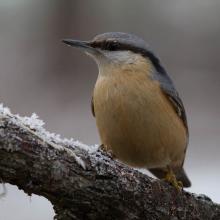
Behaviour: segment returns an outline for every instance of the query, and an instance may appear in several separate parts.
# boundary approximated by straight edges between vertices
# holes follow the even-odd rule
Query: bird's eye
[[[118,46],[118,45],[117,41],[106,41],[105,43],[104,41],[103,48],[103,49],[111,51],[113,51],[117,50]]]
[[[99,49],[105,50],[114,51],[118,49],[119,45],[117,41],[104,41],[100,42],[94,42],[90,43],[91,46],[97,48],[101,48]]]

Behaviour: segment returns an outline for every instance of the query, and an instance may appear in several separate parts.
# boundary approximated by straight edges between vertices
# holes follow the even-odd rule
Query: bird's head
[[[116,32],[110,32],[95,36],[91,41],[84,41],[69,39],[64,39],[63,42],[73,47],[78,48],[82,50],[87,54],[93,58],[98,65],[100,71],[107,68],[117,67],[122,68],[141,68],[140,64],[141,65],[152,65],[153,68],[159,65],[159,61],[154,54],[150,51],[148,46],[145,41],[135,35],[126,33]],[[105,72],[104,70],[99,72]]]

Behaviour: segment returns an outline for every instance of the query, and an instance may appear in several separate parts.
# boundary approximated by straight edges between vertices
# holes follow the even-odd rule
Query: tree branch
[[[29,118],[12,115],[9,110],[0,106],[0,177],[5,182],[13,184],[24,190],[29,195],[33,193],[46,197],[53,204],[56,215],[55,218],[60,220],[77,219],[123,219],[130,220],[145,219],[149,220],[164,219],[170,219],[174,220],[181,219],[193,219],[214,220],[220,219],[220,205],[215,204],[208,198],[204,196],[197,196],[184,191],[178,192],[170,185],[162,181],[153,179],[117,161],[111,159],[109,155],[94,147],[89,147],[73,140],[62,139],[57,135],[52,134],[46,131],[43,127],[43,122],[37,118],[35,114]]]

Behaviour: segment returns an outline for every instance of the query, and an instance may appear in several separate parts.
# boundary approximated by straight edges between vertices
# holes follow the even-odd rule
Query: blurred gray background
[[[185,163],[185,167],[193,185],[189,190],[196,193],[203,193],[209,196],[216,202],[220,202],[219,174],[220,158],[220,102],[219,98],[220,86],[220,0],[168,0],[164,1],[154,0],[114,0],[110,1],[96,0],[52,0],[0,0],[0,102],[11,108],[12,112],[22,115],[29,115],[35,111],[46,123],[46,127],[49,131],[59,133],[66,137],[72,137],[88,144],[94,144],[99,143],[95,122],[90,111],[90,98],[97,75],[97,67],[91,59],[78,51],[72,49],[61,43],[61,39],[69,37],[87,40],[99,33],[113,31],[129,32],[137,34],[146,40],[160,57],[164,65],[173,79],[186,107],[190,131],[190,142]],[[29,197],[15,187],[7,185],[8,193],[6,197],[0,200],[0,220],[15,220],[47,220],[52,219],[53,213],[51,204],[42,197],[35,196]]]

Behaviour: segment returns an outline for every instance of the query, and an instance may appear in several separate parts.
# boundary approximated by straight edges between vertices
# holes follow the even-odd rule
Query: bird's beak
[[[81,49],[87,53],[92,54],[93,54],[98,52],[97,49],[91,46],[90,45],[88,41],[73,40],[71,39],[65,39],[63,40],[62,41],[62,42],[70,46]]]

